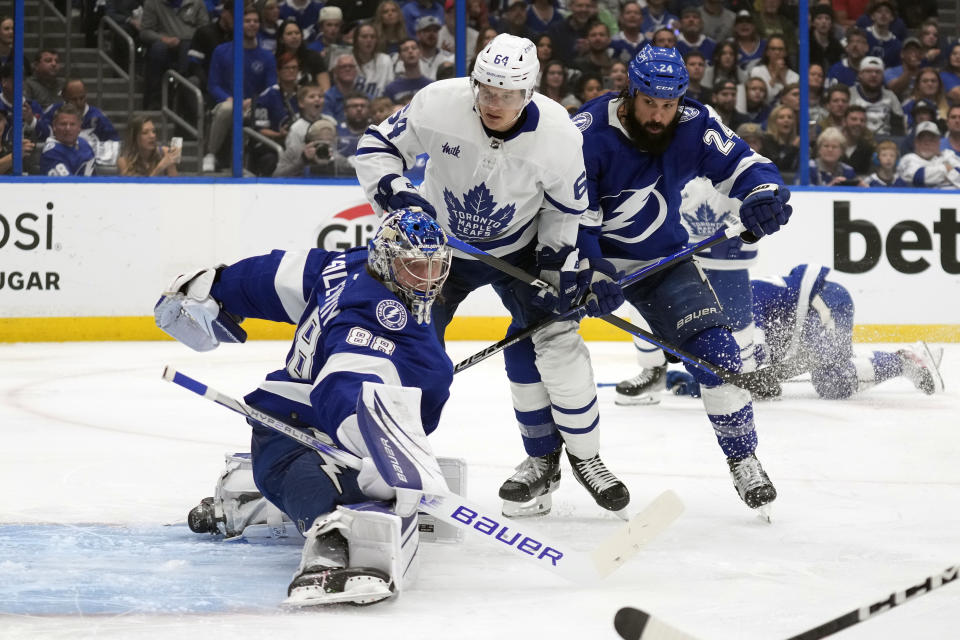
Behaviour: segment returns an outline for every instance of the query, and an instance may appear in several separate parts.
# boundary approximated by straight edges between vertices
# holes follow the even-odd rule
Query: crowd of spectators
[[[791,177],[798,174],[800,129],[806,126],[810,143],[810,182],[814,185],[956,187],[960,182],[960,45],[956,33],[941,33],[934,0],[897,4],[896,0],[814,0],[809,15],[809,120],[800,123],[797,3],[784,0],[466,0],[468,64],[496,34],[506,32],[533,40],[541,63],[540,92],[574,113],[587,101],[605,92],[626,89],[628,63],[645,43],[674,47],[684,56],[690,75],[688,97],[713,107],[724,123]],[[454,75],[455,9],[453,0],[261,0],[245,7],[242,19],[244,79],[242,113],[250,135],[245,138],[245,171],[258,176],[352,176],[351,158],[364,129],[397,111],[428,83]],[[233,104],[233,3],[216,4],[215,0],[106,0],[95,5],[137,40],[145,76],[143,114],[132,114],[121,151],[118,133],[99,109],[86,103],[84,82],[60,77],[58,52],[44,49],[33,57],[24,87],[24,152],[40,172],[89,172],[112,155],[119,173],[126,175],[176,175],[180,151],[158,143],[154,112],[159,106],[163,73],[172,68],[191,80],[204,92],[208,134],[203,142],[203,171],[218,171],[230,166]],[[10,149],[12,19],[0,16],[0,57],[4,78],[0,120],[3,131],[0,170]],[[195,119],[188,101],[180,100],[174,106]],[[113,52],[121,66],[127,63],[125,46]]]

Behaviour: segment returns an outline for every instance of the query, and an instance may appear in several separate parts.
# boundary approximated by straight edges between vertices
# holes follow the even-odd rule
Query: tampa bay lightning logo
[[[593,117],[591,113],[587,112],[581,112],[572,118],[572,122],[582,133],[593,124]]]
[[[664,197],[656,188],[660,178],[653,183],[641,189],[629,189],[613,196],[605,196],[601,199],[607,198],[627,196],[616,205],[602,204],[604,211],[604,219],[602,226],[604,238],[630,244],[637,244],[647,239],[661,227],[666,219],[668,211],[667,203]],[[644,219],[649,219],[650,215],[645,211],[652,197],[658,207],[653,221],[638,235],[634,231],[637,226],[637,222]],[[622,229],[632,229],[626,235],[620,235],[613,232]]]
[[[499,208],[487,186],[482,182],[464,194],[462,202],[448,188],[443,191],[445,204],[448,211],[450,228],[455,236],[465,239],[484,239],[500,235],[507,228],[515,213],[516,205],[512,203]]]
[[[381,325],[390,330],[400,330],[404,328],[407,323],[408,316],[406,307],[396,300],[383,300],[376,306],[376,316]]]
[[[682,110],[682,114],[679,121],[680,123],[684,123],[697,117],[700,113],[699,109],[692,107],[684,106]]]

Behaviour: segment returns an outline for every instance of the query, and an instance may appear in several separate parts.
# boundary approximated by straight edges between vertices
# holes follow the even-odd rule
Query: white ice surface
[[[174,343],[0,344],[0,638],[319,638],[338,640],[377,638],[615,639],[612,617],[621,605],[638,606],[703,639],[787,638],[960,562],[960,345],[948,345],[942,366],[948,392],[929,398],[903,380],[893,380],[845,403],[818,400],[809,384],[787,384],[784,400],[758,404],[759,455],[779,491],[772,524],[764,524],[738,500],[699,401],[665,396],[657,407],[616,407],[610,387],[600,389],[603,458],[630,487],[635,512],[666,488],[674,489],[686,503],[686,514],[599,589],[570,585],[475,539],[460,545],[424,545],[420,582],[398,600],[370,607],[291,614],[276,609],[299,557],[298,547],[228,546],[163,523],[183,522],[188,510],[212,491],[225,451],[248,450],[248,428],[240,418],[161,379],[162,366],[168,363],[222,391],[241,397],[281,363],[288,345],[262,341],[197,355]],[[469,463],[469,496],[494,507],[498,487],[523,457],[500,358],[496,357],[458,375],[440,428],[432,439],[439,455],[464,457]],[[960,581],[956,582],[837,635],[843,639],[960,638]],[[535,522],[586,550],[620,524],[597,508],[566,471],[551,515]],[[591,343],[597,380],[612,383],[636,373],[629,343]],[[73,526],[88,523],[123,525],[118,535],[93,540],[100,529]],[[454,362],[486,345],[456,342],[449,344]],[[89,613],[99,592],[112,595],[108,613]]]

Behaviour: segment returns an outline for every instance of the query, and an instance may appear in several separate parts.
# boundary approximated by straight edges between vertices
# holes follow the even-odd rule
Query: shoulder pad
[[[55,148],[57,144],[56,138],[50,137],[45,141],[42,152],[45,153]]]

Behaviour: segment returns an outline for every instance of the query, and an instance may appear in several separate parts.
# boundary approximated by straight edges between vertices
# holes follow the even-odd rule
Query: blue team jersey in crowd
[[[276,62],[273,54],[259,47],[249,49],[243,48],[243,99],[254,99],[271,86],[277,83]],[[233,61],[234,43],[229,41],[215,47],[211,59],[208,80],[208,90],[217,104],[233,97]]]
[[[289,0],[279,4],[279,19],[281,22],[289,18],[293,18],[297,23],[301,30],[305,30],[315,25],[318,21],[320,11],[323,5],[323,2],[315,2],[312,0],[303,7],[298,7]]]
[[[87,104],[82,116],[81,129],[84,135],[92,134],[98,141],[119,141],[120,137],[112,123],[100,109]],[[64,103],[60,101],[50,106],[43,112],[43,119],[46,127],[52,128],[53,117]]]
[[[599,235],[599,251],[605,258],[651,260],[677,252],[688,240],[688,233],[680,221],[681,190],[694,176],[708,177],[720,192],[740,200],[757,185],[770,183],[783,184],[777,168],[767,159],[751,150],[749,146],[720,122],[711,117],[704,106],[692,100],[685,100],[674,137],[665,153],[657,155],[637,152],[616,115],[619,99],[612,93],[589,101],[573,119],[582,133],[589,218],[602,217],[602,230],[585,222],[583,238]],[[596,256],[592,241],[584,243],[585,255]]]
[[[275,84],[262,92],[255,100],[253,110],[255,127],[259,129],[269,128],[274,131],[279,131],[283,125],[289,127],[296,119],[299,114],[299,107],[295,90],[292,94],[285,94],[279,85]]]
[[[7,100],[6,96],[0,92],[0,113],[6,118],[7,124],[0,138],[0,146],[8,150],[12,145],[13,119],[12,106],[12,102]],[[49,125],[43,118],[43,111],[40,106],[36,101],[23,98],[23,102],[29,105],[35,117],[35,127],[32,139],[36,141],[45,140],[51,133]]]
[[[95,154],[90,144],[83,138],[78,138],[75,146],[69,147],[59,142],[55,138],[49,137],[44,145],[40,161],[40,174],[57,177],[78,176],[88,176],[94,174]]]
[[[286,367],[270,373],[258,389],[244,398],[251,405],[303,429],[323,431],[340,447],[336,429],[355,412],[362,381],[421,388],[421,421],[427,434],[436,428],[452,382],[453,368],[431,325],[419,325],[396,296],[366,271],[367,249],[357,248],[341,252],[330,252],[319,249],[302,252],[275,251],[267,255],[245,259],[223,270],[211,293],[232,315],[298,324],[294,342],[288,354]],[[298,453],[303,446],[268,430],[254,427],[253,452],[262,459],[273,460]]]

